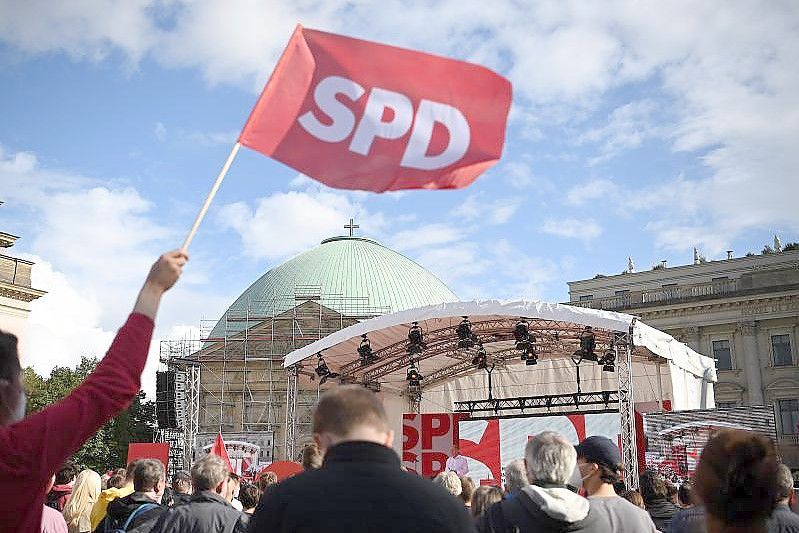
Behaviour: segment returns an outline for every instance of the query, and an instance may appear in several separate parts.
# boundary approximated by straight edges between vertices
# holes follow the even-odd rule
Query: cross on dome
[[[354,236],[354,230],[359,228],[360,226],[359,225],[354,223],[354,219],[350,218],[349,223],[344,226],[344,228],[349,230],[349,236],[352,237]]]

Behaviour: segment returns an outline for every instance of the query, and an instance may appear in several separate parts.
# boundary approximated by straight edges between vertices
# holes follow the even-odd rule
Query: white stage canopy
[[[376,317],[348,327],[286,355],[283,367],[298,369],[299,388],[318,387],[320,382],[315,372],[321,354],[330,371],[340,375],[330,381],[358,383],[378,388],[384,393],[408,396],[407,370],[412,360],[423,376],[421,383],[421,412],[451,412],[456,401],[485,399],[488,391],[487,373],[471,364],[476,348],[458,349],[455,330],[466,316],[486,352],[488,363],[496,366],[492,376],[494,398],[503,398],[573,393],[577,387],[577,368],[571,359],[585,326],[591,326],[596,336],[596,353],[600,355],[612,349],[619,334],[630,334],[633,341],[632,364],[633,402],[671,401],[674,410],[714,407],[713,387],[716,377],[714,360],[698,353],[669,335],[644,324],[627,314],[534,301],[508,301],[486,300],[433,305]],[[584,360],[580,366],[581,388],[583,392],[617,390],[619,382],[614,372],[601,371],[601,365]],[[529,331],[536,339],[538,364],[529,367],[520,359],[513,336],[514,327],[522,318],[529,323]],[[426,348],[419,354],[408,354],[408,332],[414,322],[422,329]],[[375,358],[365,363],[358,352],[364,334],[369,340]]]

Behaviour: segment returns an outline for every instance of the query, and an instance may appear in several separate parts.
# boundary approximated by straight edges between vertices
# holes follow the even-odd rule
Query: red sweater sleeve
[[[67,396],[55,404],[13,425],[0,428],[0,474],[4,476],[46,479],[93,434],[105,423],[127,407],[140,389],[141,376],[147,357],[154,325],[152,319],[134,312],[119,331],[106,355],[84,382]]]

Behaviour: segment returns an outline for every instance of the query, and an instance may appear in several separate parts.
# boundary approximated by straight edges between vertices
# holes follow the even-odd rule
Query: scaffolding
[[[188,468],[197,455],[197,435],[210,433],[273,434],[274,450],[262,450],[261,460],[298,459],[298,445],[311,440],[311,413],[318,399],[318,389],[300,390],[288,384],[293,375],[282,368],[283,357],[290,352],[364,319],[391,312],[389,308],[370,306],[368,298],[323,293],[320,286],[297,286],[291,295],[265,300],[247,300],[245,305],[233,305],[217,322],[201,321],[198,338],[161,341],[160,360],[167,368],[176,371],[176,379],[180,384],[176,406],[183,426],[176,429],[158,429],[158,441],[170,443],[170,471]],[[276,315],[264,314],[263,310],[281,310]]]

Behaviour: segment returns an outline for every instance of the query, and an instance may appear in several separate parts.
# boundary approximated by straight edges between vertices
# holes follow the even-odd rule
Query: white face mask
[[[16,408],[13,414],[14,418],[14,422],[20,421],[25,418],[26,412],[27,397],[24,391],[20,391],[20,395],[18,403]]]

